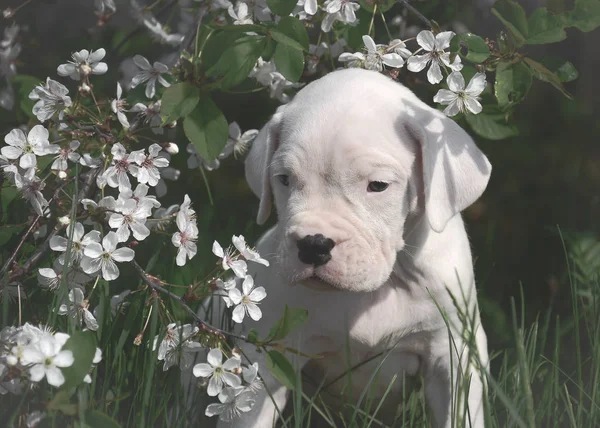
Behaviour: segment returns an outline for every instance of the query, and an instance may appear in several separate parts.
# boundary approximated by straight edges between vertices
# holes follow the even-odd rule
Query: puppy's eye
[[[370,181],[368,185],[368,192],[381,192],[385,191],[388,187],[389,183],[381,181]]]
[[[287,175],[277,175],[276,177],[281,183],[283,185],[287,187],[289,184],[289,176]]]

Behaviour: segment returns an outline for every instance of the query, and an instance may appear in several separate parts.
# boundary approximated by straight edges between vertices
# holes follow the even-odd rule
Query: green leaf
[[[277,351],[273,350],[266,353],[266,365],[271,374],[284,386],[292,390],[296,388],[296,374],[290,362],[284,355]]]
[[[58,391],[50,402],[46,406],[48,410],[60,412],[66,415],[71,416],[75,416],[77,413],[77,405],[70,403],[70,395],[69,391],[63,389]],[[64,374],[64,369],[62,369]]]
[[[270,61],[272,58],[274,54],[277,44],[272,38],[267,38],[264,49],[260,56],[264,61]]]
[[[530,58],[526,57],[524,61],[530,68],[533,76],[539,80],[550,83],[556,88],[565,96],[570,99],[573,99],[573,97],[563,86],[561,81],[559,77],[550,70],[540,63]]]
[[[497,68],[494,89],[498,104],[502,110],[509,106],[519,103],[527,95],[532,83],[532,74],[530,69],[523,62],[512,64],[502,64]]]
[[[504,115],[498,114],[493,115],[489,114],[481,113],[476,115],[471,114],[465,115],[466,120],[473,131],[482,137],[491,140],[500,140],[518,135],[518,129],[513,125],[505,123]]]
[[[169,123],[180,118],[188,115],[196,106],[199,100],[199,92],[198,88],[186,82],[175,84],[166,89],[162,97],[161,106],[161,114],[164,123]]]
[[[120,428],[121,426],[120,424],[109,416],[103,413],[96,410],[88,409],[85,413],[85,421],[86,425],[92,428]]]
[[[463,33],[452,38],[450,46],[450,53],[459,53],[464,58],[474,63],[480,63],[486,60],[490,55],[490,51],[488,45],[483,38],[471,33]],[[467,47],[467,53],[463,54],[461,51],[461,47]]]
[[[62,349],[69,350],[73,353],[74,363],[69,367],[61,369],[66,381],[61,387],[62,390],[68,390],[81,384],[84,378],[89,372],[91,368],[96,349],[96,337],[94,332],[90,331],[75,331],[70,337]]]
[[[207,75],[214,77],[222,77],[221,84],[221,88],[226,89],[238,84],[245,80],[263,51],[265,47],[266,39],[264,36],[251,35],[242,37],[234,41],[232,45],[224,51],[217,63],[207,70]]]
[[[566,39],[567,35],[564,28],[565,28],[564,20],[559,16],[552,14],[545,8],[537,8],[531,15],[528,20],[528,29],[529,33],[526,42],[528,44],[542,44],[559,42]]]
[[[259,340],[259,335],[258,330],[253,328],[253,329],[250,330],[247,337],[249,342],[252,343],[257,343]]]
[[[569,82],[575,80],[579,77],[579,74],[572,63],[559,58],[550,56],[539,58],[539,62],[554,74],[556,75],[561,82]]]
[[[600,26],[600,1],[596,0],[576,0],[574,9],[570,12],[566,13],[564,17],[565,24],[569,26],[575,27],[582,31],[587,32],[591,31]]]
[[[368,12],[373,13],[375,5],[377,7],[377,13],[383,12],[384,13],[393,7],[397,0],[359,0],[359,3],[363,9],[367,10]]]
[[[184,120],[183,127],[185,134],[192,143],[201,157],[207,161],[211,161],[217,158],[226,143],[228,136],[228,123],[221,111],[207,95],[201,98],[196,107]]]
[[[308,315],[308,311],[301,308],[295,308],[291,309],[285,304],[283,316],[271,327],[269,334],[265,340],[265,342],[273,342],[285,338],[289,333],[302,325],[307,321]]]
[[[282,45],[286,46],[290,48],[301,52],[304,51],[304,47],[299,42],[280,31],[273,28],[270,33],[273,39],[278,42],[278,45]]]
[[[288,16],[292,12],[296,6],[298,0],[267,0],[267,4],[272,12],[282,17]]]
[[[528,24],[525,12],[521,5],[517,2],[512,0],[500,0],[495,3],[492,12],[505,26],[512,36],[517,47],[523,46],[528,37]]]
[[[302,75],[304,68],[304,56],[302,52],[283,44],[278,44],[274,52],[273,60],[279,72],[287,79],[293,82],[297,82]]]
[[[205,69],[209,69],[217,63],[223,54],[225,50],[232,46],[235,41],[243,37],[242,33],[221,31],[220,32],[211,34],[207,40],[202,51],[201,56],[202,63]]]
[[[299,43],[306,52],[309,48],[309,38],[305,27],[303,23],[298,19],[294,17],[290,16],[282,17],[277,26],[277,30],[292,39]]]

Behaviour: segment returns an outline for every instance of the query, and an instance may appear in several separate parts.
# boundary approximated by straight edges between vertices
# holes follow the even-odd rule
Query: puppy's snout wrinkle
[[[299,250],[298,256],[301,261],[306,264],[310,264],[316,266],[320,266],[325,264],[331,260],[331,251],[335,245],[335,243],[332,239],[328,238],[321,234],[317,234],[315,235],[307,235],[297,241],[297,246]]]

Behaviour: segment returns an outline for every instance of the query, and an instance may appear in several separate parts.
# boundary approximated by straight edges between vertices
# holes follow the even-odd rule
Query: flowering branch
[[[184,298],[162,287],[162,281],[155,277],[146,273],[144,269],[134,260],[131,260],[131,264],[137,272],[145,284],[149,286],[152,289],[168,296],[175,301],[202,327],[213,333],[223,336],[227,336],[248,342],[249,342],[248,338],[243,335],[238,335],[218,328],[213,326],[201,319],[193,309],[188,306]]]

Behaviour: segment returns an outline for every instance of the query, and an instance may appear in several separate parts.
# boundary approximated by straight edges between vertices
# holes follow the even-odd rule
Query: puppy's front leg
[[[451,343],[447,334],[436,341],[432,354],[427,357],[424,374],[426,399],[435,419],[434,426],[440,428],[461,427],[484,428],[484,410],[483,405],[484,385],[481,378],[480,362],[487,371],[488,360],[486,335],[483,329],[479,324],[475,338],[478,357],[474,356],[462,339],[459,334],[454,334]],[[453,349],[450,354],[450,345]],[[468,399],[467,406],[464,401]],[[468,397],[464,397],[468,392]]]

